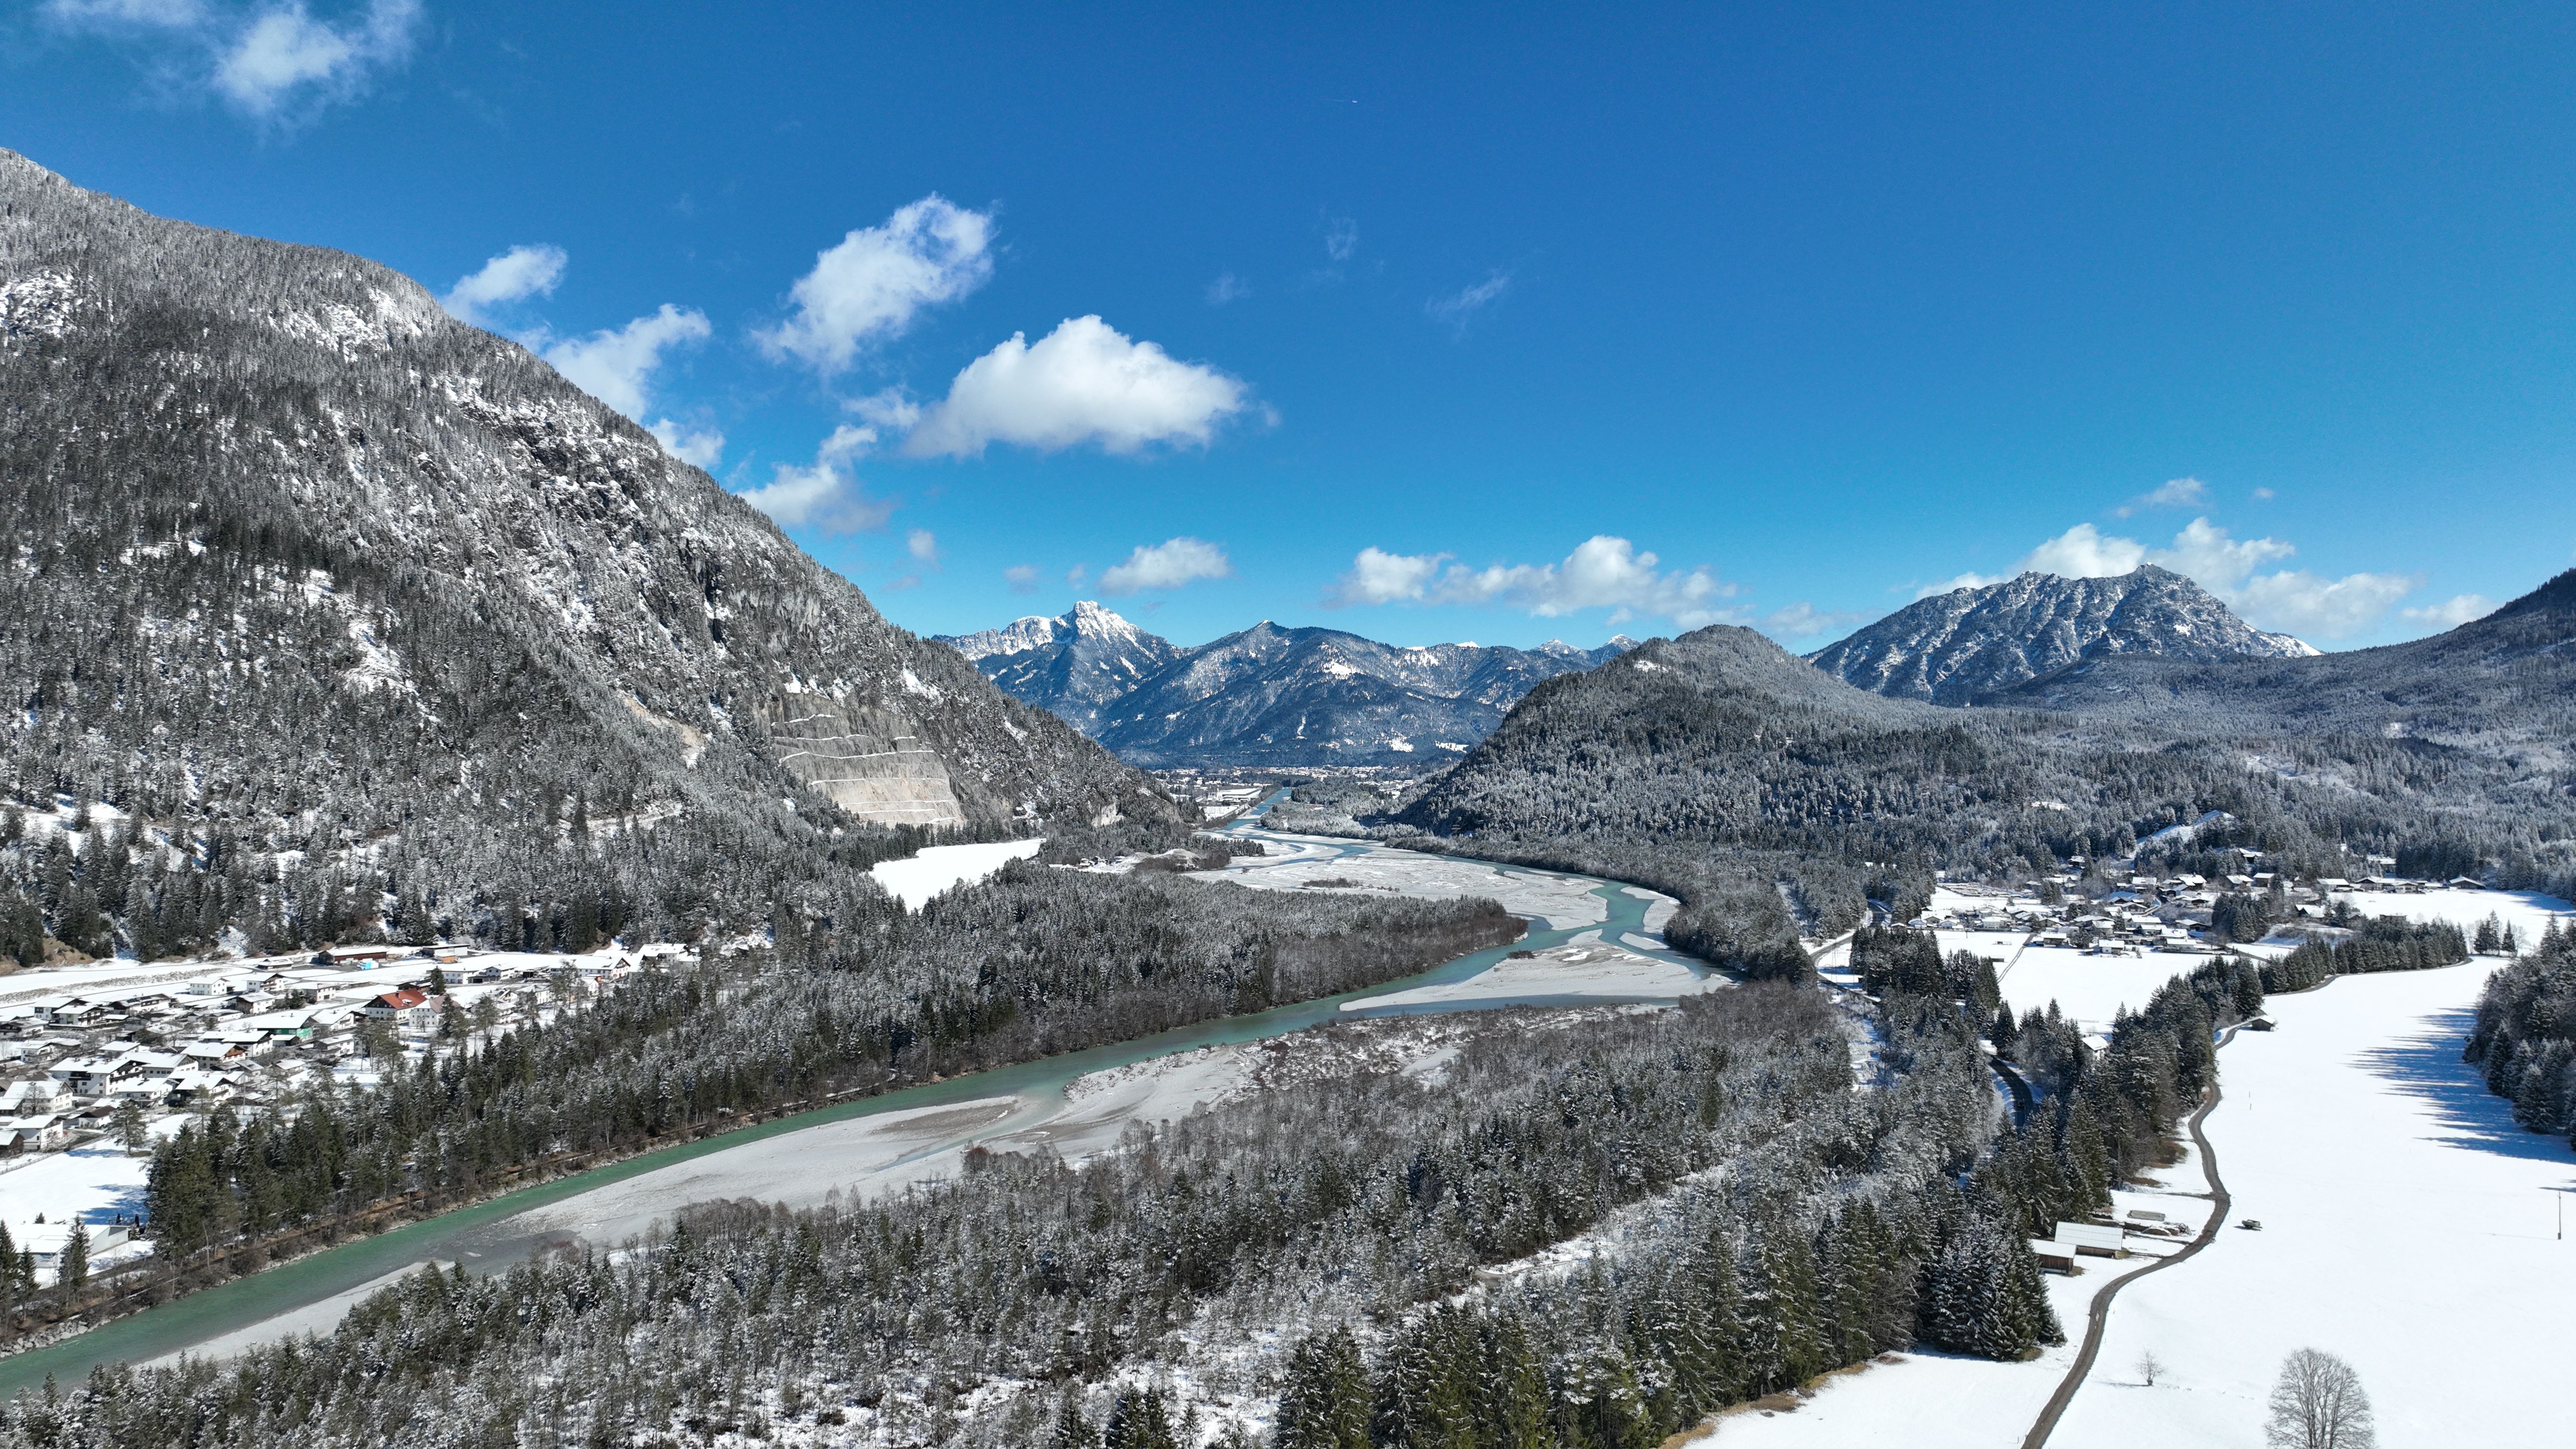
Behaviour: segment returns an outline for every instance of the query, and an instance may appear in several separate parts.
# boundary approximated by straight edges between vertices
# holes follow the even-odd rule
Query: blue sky
[[[164,215],[376,257],[538,349],[773,513],[906,627],[953,633],[1093,597],[1186,644],[1269,617],[1402,641],[1593,642],[1724,619],[1811,648],[1948,580],[2165,562],[2195,574],[2257,622],[2339,648],[2423,634],[2576,563],[2576,11],[2546,6],[1710,6],[1501,18],[1481,8],[491,6],[442,1],[51,0],[0,10],[0,145]]]

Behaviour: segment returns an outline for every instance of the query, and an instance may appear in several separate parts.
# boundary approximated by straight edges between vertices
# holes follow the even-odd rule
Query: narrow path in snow
[[[2041,1449],[2089,1375],[2099,1353],[2115,1296],[2126,1286],[2194,1257],[2212,1242],[2229,1217],[2232,1201],[2221,1176],[2218,1162],[2204,1132],[2204,1122],[2221,1101],[2221,1084],[2214,1079],[2204,1100],[2188,1122],[2188,1132],[2200,1154],[2202,1168],[2210,1189],[2214,1209],[2198,1235],[2182,1250],[2142,1270],[2111,1281],[2096,1293],[2089,1309],[2086,1336],[2076,1358],[2023,1443],[2023,1449]],[[2217,1044],[2223,1048],[2242,1028],[2230,1027]]]

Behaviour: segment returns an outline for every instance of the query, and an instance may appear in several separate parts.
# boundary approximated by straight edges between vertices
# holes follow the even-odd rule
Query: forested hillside
[[[803,555],[770,522],[515,345],[449,319],[416,283],[358,258],[164,222],[0,153],[0,529],[16,565],[2,576],[0,797],[26,817],[0,871],[42,907],[46,931],[93,955],[113,945],[198,948],[236,925],[258,946],[326,940],[383,924],[397,931],[555,944],[604,919],[656,936],[763,921],[780,899],[818,918],[848,909],[858,863],[911,848],[895,826],[1006,834],[1056,820],[1175,819],[1169,802],[1058,719],[1005,698],[954,653],[887,625],[853,586]]]

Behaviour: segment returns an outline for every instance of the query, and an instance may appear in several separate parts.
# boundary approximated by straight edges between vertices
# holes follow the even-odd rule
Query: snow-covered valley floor
[[[2479,989],[2498,962],[2485,959],[2434,971],[2343,977],[2311,993],[2272,999],[2275,1033],[2240,1033],[2222,1053],[2225,1098],[2205,1124],[2239,1217],[2262,1221],[2262,1232],[2228,1229],[2194,1262],[2125,1290],[2111,1318],[2100,1361],[2051,1441],[2056,1446],[2260,1446],[2265,1397],[2284,1354],[2307,1345],[2338,1354],[2356,1367],[2377,1411],[2382,1445],[2545,1444],[2564,1435],[2564,1372],[2576,1299],[2576,1243],[2556,1238],[2557,1215],[2576,1188],[2576,1158],[2565,1141],[2523,1132],[2459,1054]],[[2142,1386],[2133,1364],[2149,1350],[2168,1367],[2152,1390]]]
[[[2570,1303],[2576,1303],[2576,1243],[2556,1238],[2559,1205],[2576,1192],[2576,1156],[2563,1140],[2523,1132],[2458,1054],[2478,992],[2497,959],[2436,970],[2338,978],[2318,991],[2272,998],[2273,1033],[2239,1032],[2221,1052],[2224,1097],[2203,1126],[2234,1199],[2232,1217],[2263,1222],[2260,1232],[2228,1227],[2195,1259],[2121,1289],[2096,1363],[2049,1442],[2053,1449],[2166,1449],[2170,1446],[2260,1447],[2266,1395],[2284,1354],[2311,1345],[2352,1361],[2374,1401],[2385,1447],[2553,1442]],[[1904,1444],[1909,1449],[2010,1449],[2021,1442],[2073,1359],[2089,1301],[2115,1269],[2089,1261],[2085,1277],[2048,1280],[2071,1343],[2024,1365],[1916,1354],[1832,1380],[1796,1412],[1741,1411],[1720,1421],[1714,1442],[1726,1445]],[[2119,1193],[2121,1207],[2152,1206],[2183,1222],[2206,1221],[2197,1160],[2158,1172],[2167,1194]],[[2164,1365],[2151,1389],[2136,1368],[2142,1352]]]

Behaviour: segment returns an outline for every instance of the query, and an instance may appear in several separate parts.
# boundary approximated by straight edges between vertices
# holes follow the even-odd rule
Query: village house
[[[426,1031],[434,1028],[438,1011],[445,998],[431,996],[417,987],[405,987],[399,990],[381,994],[373,998],[361,1009],[368,1020],[388,1023],[399,1031]]]
[[[65,1119],[58,1114],[40,1113],[0,1121],[0,1153],[12,1154],[56,1150],[67,1144],[71,1130]]]

